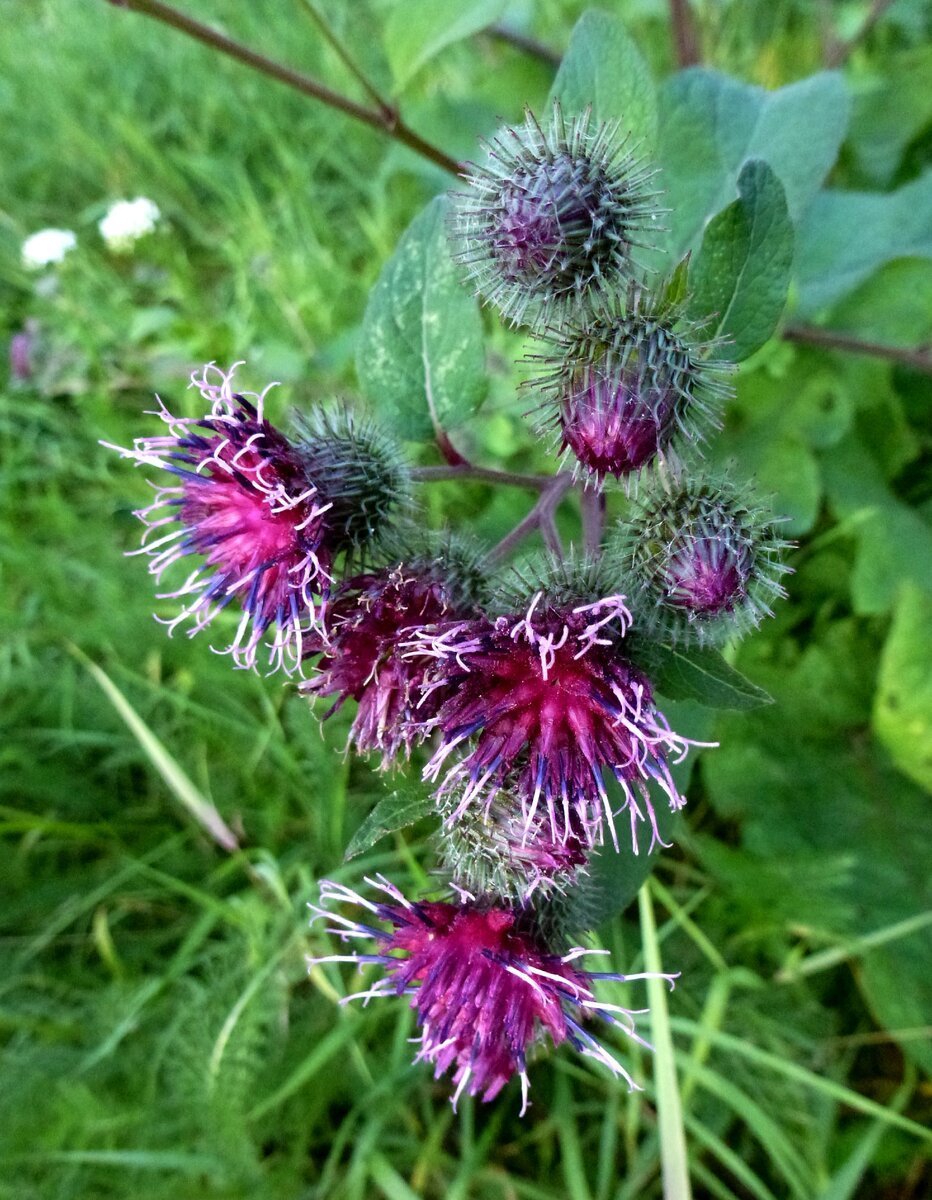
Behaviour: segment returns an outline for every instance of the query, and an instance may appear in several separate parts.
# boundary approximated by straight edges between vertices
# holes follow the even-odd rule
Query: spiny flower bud
[[[528,109],[523,127],[502,129],[486,146],[486,161],[466,174],[466,191],[453,194],[452,237],[457,261],[463,264],[478,293],[515,324],[550,316],[557,317],[587,304],[632,277],[634,247],[644,246],[658,215],[649,183],[651,176],[628,149],[616,123],[593,126],[589,109],[580,117],[565,117],[556,103],[545,129]]]
[[[328,963],[380,964],[385,973],[375,983],[345,1000],[408,994],[422,1034],[416,1058],[433,1064],[436,1078],[451,1070],[455,1087],[452,1099],[454,1108],[464,1091],[490,1102],[516,1074],[521,1080],[522,1116],[528,1107],[527,1052],[547,1036],[555,1047],[566,1041],[626,1081],[632,1091],[639,1088],[628,1072],[586,1027],[594,1015],[640,1045],[652,1048],[635,1030],[634,1011],[596,999],[594,983],[662,978],[672,987],[677,976],[584,971],[578,964],[585,955],[605,953],[576,946],[561,954],[542,942],[530,911],[488,897],[457,902],[410,901],[389,881],[378,875],[365,881],[388,899],[372,901],[341,884],[326,880],[320,883],[321,906],[310,905],[316,917],[331,922],[326,931],[344,942],[373,939],[375,952],[330,954],[308,960],[309,966]],[[326,907],[343,902],[364,908],[370,916],[357,922]],[[387,927],[381,930],[371,923],[373,917]]]
[[[448,692],[431,724],[439,735],[439,747],[425,769],[424,779],[439,781],[439,796],[456,791],[457,803],[446,824],[451,827],[473,804],[486,809],[501,792],[518,799],[524,832],[529,840],[539,818],[563,846],[579,843],[588,850],[604,840],[606,828],[616,849],[618,844],[614,812],[604,786],[603,771],[610,771],[620,784],[630,825],[633,851],[638,852],[637,826],[647,820],[652,848],[661,841],[647,780],[655,780],[675,810],[685,804],[672,779],[666,754],[681,760],[693,743],[673,732],[654,706],[650,682],[625,653],[624,638],[632,620],[623,595],[602,593],[595,598],[570,591],[572,580],[552,571],[553,587],[547,579],[531,595],[509,597],[506,613],[494,618],[484,615],[415,633],[409,653],[435,659],[435,676]]]
[[[438,622],[462,618],[474,605],[481,586],[477,551],[464,541],[444,534],[393,539],[400,557],[388,566],[346,580],[330,606],[325,633],[307,642],[307,658],[319,657],[317,672],[299,688],[308,697],[335,697],[335,702],[324,716],[329,717],[351,698],[359,703],[350,734],[350,742],[360,754],[375,750],[383,753],[383,766],[389,766],[402,749],[406,755],[424,735],[425,723],[435,712],[445,693],[441,682],[426,688],[428,664],[405,656],[404,644],[416,631],[434,627]]]
[[[748,488],[702,474],[690,477],[680,465],[654,472],[639,490],[628,518],[619,525],[617,549],[640,590],[635,602],[639,625],[651,634],[674,641],[713,644],[744,634],[771,613],[772,602],[786,593],[779,581],[788,570],[780,561],[781,552],[791,545],[777,536],[773,515],[755,501]]]
[[[576,458],[576,471],[598,486],[609,475],[619,479],[638,471],[678,442],[696,443],[704,427],[716,423],[718,412],[730,391],[725,374],[727,366],[708,357],[711,346],[696,339],[695,327],[684,321],[675,309],[657,308],[641,286],[632,284],[624,301],[614,301],[584,321],[549,329],[546,336],[552,347],[547,353],[530,356],[526,361],[543,366],[545,373],[524,385],[538,395],[539,433],[557,433],[560,451]]]
[[[440,811],[444,824],[436,839],[441,869],[455,880],[457,888],[472,895],[492,895],[524,903],[532,897],[560,893],[579,879],[587,861],[587,852],[576,838],[560,841],[550,826],[545,814],[541,813],[529,826],[522,820],[520,799],[505,793],[499,795],[485,807],[473,805],[460,809],[461,793],[455,791],[441,797]]]
[[[401,448],[382,426],[342,404],[322,406],[296,417],[296,425],[301,438],[299,445],[304,466],[323,501],[328,504],[327,526],[336,548],[350,552],[371,552],[390,532],[392,519],[408,497],[408,471]]]

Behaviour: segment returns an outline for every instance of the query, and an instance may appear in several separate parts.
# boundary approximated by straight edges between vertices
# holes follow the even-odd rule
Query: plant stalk
[[[389,106],[372,109],[340,94],[316,80],[261,54],[158,0],[106,0],[112,4],[152,18],[338,111],[362,123],[377,129],[453,175],[461,173],[461,164],[408,127],[397,112]]]

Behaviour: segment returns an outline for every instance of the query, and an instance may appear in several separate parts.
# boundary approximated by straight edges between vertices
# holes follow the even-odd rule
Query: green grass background
[[[384,785],[367,764],[344,758],[345,717],[324,728],[282,681],[236,672],[201,639],[167,638],[151,618],[152,590],[142,562],[121,556],[135,544],[143,480],[97,441],[127,443],[142,431],[153,391],[184,408],[187,372],[204,361],[245,359],[252,386],[280,378],[271,415],[353,389],[353,347],[369,289],[409,219],[447,180],[408,151],[143,19],[94,0],[6,0],[0,44],[0,332],[35,329],[34,378],[8,381],[0,396],[2,600],[0,604],[0,824],[3,841],[0,928],[0,1196],[14,1200],[121,1197],[424,1198],[623,1200],[661,1195],[650,1059],[630,1056],[646,1091],[633,1096],[565,1050],[534,1065],[531,1116],[521,1123],[512,1091],[488,1108],[466,1100],[455,1115],[426,1068],[411,1066],[413,1021],[401,1002],[338,1008],[354,977],[303,965],[323,944],[304,907],[325,874],[352,882],[377,869],[413,890],[430,887],[431,853],[425,838],[388,841],[346,865],[342,851]],[[869,718],[890,617],[854,612],[846,589],[858,548],[830,505],[803,538],[790,606],[741,659],[746,670],[778,697],[777,712],[720,721],[723,749],[693,783],[689,843],[661,861],[652,885],[664,961],[684,973],[671,1005],[696,1195],[743,1198],[917,1197],[922,1193],[929,1093],[920,1080],[929,1021],[917,980],[932,973],[916,880],[923,877],[921,795],[872,742]],[[446,51],[404,96],[409,122],[455,155],[469,155],[476,137],[546,96],[552,69],[499,43],[480,37]],[[819,66],[818,6],[778,4],[702,10],[716,65],[770,85]],[[187,3],[187,10],[349,92],[353,83],[295,2]],[[523,436],[509,364],[517,340],[493,330],[490,410],[462,435],[472,454],[525,467],[545,460]],[[391,0],[348,0],[322,5],[380,87],[391,83],[377,31]],[[142,193],[163,210],[163,228],[124,258],[107,253],[95,229],[109,202]],[[494,538],[523,515],[525,498],[477,486],[431,493],[432,515],[456,512]],[[76,229],[80,247],[40,280],[19,265],[22,238],[47,224]],[[666,6],[642,0],[622,5],[658,74],[671,68]],[[526,0],[512,14],[560,48],[582,4]],[[242,840],[237,854],[217,850],[184,809],[192,793],[214,804]],[[639,967],[637,925],[626,916],[599,933],[623,969]],[[904,503],[917,501],[914,466],[926,435],[914,432],[893,484]],[[86,664],[95,662],[156,743],[142,745]],[[916,383],[882,371],[905,429],[916,411]],[[889,927],[908,964],[882,962],[858,938]],[[874,383],[871,366],[830,368],[856,398]],[[802,351],[791,371],[829,371],[826,357]],[[872,854],[885,868],[858,881]]]

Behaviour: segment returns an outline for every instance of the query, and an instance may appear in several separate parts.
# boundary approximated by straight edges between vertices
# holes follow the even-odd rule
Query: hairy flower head
[[[637,824],[648,821],[651,847],[661,841],[648,784],[656,781],[674,809],[685,803],[671,777],[668,754],[680,761],[692,743],[673,732],[655,706],[649,681],[625,653],[624,639],[632,619],[622,594],[574,600],[557,587],[534,592],[522,614],[516,607],[506,615],[450,623],[412,639],[410,654],[433,657],[438,675],[446,681],[447,695],[431,724],[439,736],[439,747],[425,769],[425,779],[438,780],[441,797],[455,788],[460,798],[448,821],[451,825],[475,802],[487,807],[503,789],[518,799],[527,840],[541,817],[553,840],[591,848],[603,841],[606,829],[617,849],[615,818],[602,775],[610,771],[620,785],[630,823],[633,849],[638,852]]]
[[[301,663],[305,638],[312,628],[320,628],[321,609],[330,595],[334,556],[356,546],[357,530],[347,530],[346,503],[332,473],[321,472],[326,490],[320,486],[314,468],[322,447],[292,441],[264,417],[264,393],[233,393],[232,374],[210,364],[191,381],[209,407],[204,417],[176,418],[159,399],[157,414],[169,430],[164,435],[136,438],[132,448],[111,447],[140,465],[159,468],[176,478],[174,484],[156,488],[155,502],[135,513],[146,527],[140,552],[151,556],[149,571],[158,580],[189,555],[201,560],[174,591],[160,595],[183,599],[182,610],[168,622],[169,631],[186,622],[191,636],[212,623],[228,605],[234,604],[242,613],[228,650],[237,666],[254,667],[259,647],[269,634],[269,667],[295,671]]]
[[[442,700],[442,687],[426,688],[428,664],[404,655],[404,644],[416,632],[465,615],[475,598],[478,582],[477,556],[470,546],[447,536],[429,536],[416,539],[393,565],[352,578],[343,585],[331,605],[325,635],[308,643],[307,655],[318,657],[318,669],[300,688],[309,697],[336,697],[326,716],[330,716],[349,698],[358,704],[349,740],[359,753],[379,750],[386,766],[403,750],[407,754],[424,735],[424,723]]]
[[[332,922],[328,931],[344,941],[373,940],[375,953],[333,954],[310,960],[310,965],[329,962],[378,963],[386,973],[370,987],[346,1000],[408,994],[421,1031],[418,1059],[433,1063],[436,1079],[450,1070],[454,1082],[453,1107],[464,1091],[490,1102],[515,1074],[521,1080],[523,1116],[528,1104],[528,1052],[547,1037],[556,1046],[567,1040],[584,1055],[596,1059],[635,1090],[638,1086],[626,1070],[585,1026],[594,1015],[648,1049],[634,1027],[634,1012],[597,999],[592,986],[599,980],[632,981],[654,976],[583,971],[578,960],[597,951],[575,948],[560,954],[543,945],[526,911],[491,900],[412,902],[383,877],[366,881],[388,899],[372,901],[338,883],[323,881],[320,886],[321,906],[311,906],[316,915]],[[335,913],[326,906],[343,902],[362,907],[386,928]],[[662,976],[672,987],[675,976]]]
[[[742,635],[771,613],[773,601],[786,594],[779,580],[787,571],[780,557],[789,544],[778,536],[773,515],[754,498],[751,488],[704,474],[693,475],[677,464],[653,473],[640,488],[627,519],[619,525],[616,546],[638,589],[637,613],[640,626],[648,633],[684,643],[714,644]]]

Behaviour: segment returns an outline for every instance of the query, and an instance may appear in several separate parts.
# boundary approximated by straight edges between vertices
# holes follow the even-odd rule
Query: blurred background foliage
[[[401,1003],[341,1009],[338,994],[356,981],[303,966],[323,939],[305,921],[316,879],[382,870],[416,890],[431,887],[429,838],[385,840],[344,866],[343,850],[386,784],[363,763],[343,759],[344,718],[324,730],[289,686],[232,670],[203,640],[165,639],[141,563],[125,560],[145,486],[97,442],[129,444],[155,391],[182,407],[188,370],[204,361],[245,359],[251,386],[280,378],[271,415],[357,388],[353,360],[368,292],[411,218],[449,177],[408,150],[145,19],[96,0],[6,0],[0,59],[0,333],[29,335],[30,370],[8,375],[0,395],[2,620],[0,647],[0,829],[3,835],[0,1132],[0,1196],[15,1200],[81,1197],[510,1197],[616,1200],[661,1194],[649,1058],[632,1064],[647,1090],[633,1096],[565,1052],[535,1065],[532,1115],[521,1123],[511,1092],[487,1108],[465,1101],[455,1116],[424,1068],[411,1066],[412,1017]],[[795,279],[783,331],[743,366],[716,456],[735,457],[774,494],[796,540],[789,603],[739,651],[737,665],[777,700],[770,708],[715,717],[721,749],[705,753],[692,777],[688,822],[651,877],[665,963],[684,972],[671,1006],[696,1196],[838,1200],[927,1196],[932,952],[927,790],[932,782],[930,417],[928,359],[914,352],[932,339],[932,51],[925,3],[704,2],[691,7],[702,63],[771,89],[835,65],[852,102],[837,167],[798,225]],[[411,39],[420,8],[409,0],[319,0],[328,20],[382,91],[397,95],[408,124],[455,156],[474,155],[476,138],[545,100],[555,65],[489,31],[430,47]],[[351,95],[357,85],[297,0],[185,0],[184,10]],[[475,459],[537,470],[549,460],[525,433],[512,362],[523,343],[487,317],[490,397],[459,438]],[[559,53],[584,5],[573,0],[441,5],[481,26],[497,20]],[[431,518],[467,520],[493,540],[524,514],[527,497],[472,484],[430,489]],[[112,200],[143,194],[159,204],[164,222],[128,256],[108,253],[95,227]],[[615,3],[659,80],[676,69],[669,7],[660,0]],[[57,270],[28,273],[19,262],[22,239],[44,225],[75,229],[79,245]],[[196,802],[213,803],[240,839],[236,853],[219,850],[188,817]],[[629,913],[599,931],[623,969],[640,964],[637,929]],[[848,341],[882,344],[885,355],[836,348]]]

